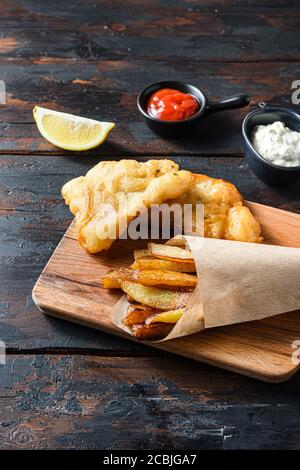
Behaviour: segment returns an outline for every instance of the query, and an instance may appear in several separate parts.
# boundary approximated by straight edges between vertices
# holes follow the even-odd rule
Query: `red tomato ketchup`
[[[160,120],[175,121],[186,119],[192,116],[198,112],[200,108],[198,100],[193,96],[174,89],[164,88],[154,93],[150,98],[147,104],[147,111],[149,115]]]

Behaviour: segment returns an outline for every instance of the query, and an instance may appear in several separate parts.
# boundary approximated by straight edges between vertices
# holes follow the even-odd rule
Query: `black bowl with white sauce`
[[[267,184],[276,185],[280,185],[287,184],[300,178],[300,115],[294,111],[287,108],[270,106],[260,102],[259,108],[253,111],[246,116],[242,126],[242,130],[245,143],[245,157],[248,164],[253,173]]]

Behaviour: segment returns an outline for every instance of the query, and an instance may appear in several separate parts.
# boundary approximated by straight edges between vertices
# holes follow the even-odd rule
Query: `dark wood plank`
[[[130,57],[169,58],[199,59],[213,61],[300,60],[300,51],[298,37],[299,22],[295,12],[299,11],[299,4],[296,0],[290,1],[280,0],[272,4],[251,0],[243,2],[243,8],[238,0],[217,0],[200,2],[179,0],[148,0],[127,2],[125,9],[123,0],[112,1],[106,0],[76,0],[71,2],[65,2],[62,9],[60,0],[22,2],[5,0],[1,2],[2,54],[30,57],[34,55],[71,58],[84,58],[93,59]]]
[[[8,356],[7,367],[0,366],[0,447],[5,448],[182,448],[299,448],[299,373],[287,384],[267,385],[210,367],[160,353],[151,353],[145,347],[58,320],[45,318],[34,306],[31,297],[32,287],[70,221],[70,215],[59,197],[60,186],[68,179],[86,172],[101,156],[117,158],[122,155],[175,155],[183,167],[227,178],[236,183],[248,199],[300,213],[299,184],[285,189],[269,188],[255,178],[243,163],[240,126],[247,109],[212,117],[195,138],[180,142],[170,142],[156,137],[145,127],[135,108],[136,93],[149,82],[163,78],[183,79],[200,86],[213,98],[246,91],[252,96],[251,108],[261,100],[290,106],[291,82],[300,77],[299,0],[276,0],[269,2],[230,0],[133,0],[124,6],[124,0],[76,0],[62,4],[61,0],[2,0],[0,20],[0,79],[6,82],[8,104],[0,106],[0,153],[41,154],[36,158],[13,155],[0,157],[0,300],[1,336],[11,351],[39,349],[43,352],[60,351],[61,355],[26,356]],[[65,155],[45,142],[38,133],[32,120],[32,108],[35,103],[104,120],[115,120],[117,125],[108,142],[90,156]],[[100,357],[63,355],[73,351],[98,353]]]
[[[295,1],[277,0],[271,7],[255,0],[245,1],[241,10],[239,0],[207,0],[196,5],[194,1],[148,0],[129,2],[125,9],[124,2],[119,0],[111,4],[109,0],[91,1],[78,0],[65,4],[61,10],[59,0],[22,2],[3,0],[1,4],[0,62],[1,79],[5,81],[7,92],[7,104],[0,107],[0,152],[29,152],[57,154],[57,150],[41,138],[33,122],[32,107],[38,104],[100,119],[116,121],[117,125],[110,137],[109,142],[93,152],[103,155],[140,154],[173,154],[214,153],[230,155],[240,154],[242,150],[240,128],[246,109],[208,118],[196,135],[180,142],[168,141],[155,137],[142,121],[135,104],[137,94],[146,83],[164,78],[185,80],[200,86],[212,99],[247,91],[252,97],[252,107],[261,101],[291,105],[291,84],[299,75],[300,48],[298,38],[298,16],[299,4]]]
[[[46,319],[34,306],[31,296],[32,289],[39,275],[71,221],[71,217],[60,196],[60,188],[67,180],[84,173],[100,159],[93,157],[26,157],[18,156],[1,156],[0,161],[0,279],[0,306],[2,337],[10,349],[55,348],[74,348],[107,351],[133,350],[137,352],[145,351],[145,347],[132,345],[126,341],[54,319]],[[240,158],[206,158],[194,156],[173,158],[183,168],[225,178],[238,185],[246,199],[300,213],[300,198],[299,183],[287,188],[272,188],[265,185],[254,176]]]
[[[1,77],[6,83],[7,103],[0,106],[0,152],[11,153],[43,153],[57,154],[63,152],[47,142],[40,134],[35,125],[32,114],[33,106],[38,105],[106,121],[116,121],[116,126],[103,146],[90,152],[95,155],[180,155],[199,154],[240,155],[243,151],[241,128],[244,116],[261,101],[287,106],[291,106],[291,84],[300,74],[300,63],[262,63],[255,67],[250,63],[237,64],[233,63],[224,64],[202,63],[197,60],[187,62],[177,59],[156,61],[142,60],[110,60],[92,61],[42,57],[37,57],[30,59],[0,59]],[[211,100],[243,92],[248,92],[252,99],[250,108],[223,112],[207,117],[201,124],[198,131],[193,135],[180,140],[164,139],[153,134],[145,124],[136,107],[136,99],[139,92],[146,84],[163,78],[180,79],[199,85]],[[279,81],[273,77],[280,77]]]
[[[6,366],[0,367],[1,384],[0,393],[0,447],[6,449],[76,448],[81,449],[206,449],[299,449],[299,407],[300,377],[299,373],[287,384],[269,385],[179,358],[172,357],[162,352],[159,357],[152,358],[104,357],[62,355],[24,356],[8,356]]]

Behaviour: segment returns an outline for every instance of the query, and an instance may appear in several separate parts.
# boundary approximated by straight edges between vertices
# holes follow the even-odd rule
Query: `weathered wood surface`
[[[152,135],[136,112],[135,101],[137,92],[149,82],[166,78],[187,80],[199,86],[213,99],[246,91],[252,96],[251,109],[261,100],[291,106],[291,83],[300,76],[299,0],[275,0],[271,2],[228,0],[131,0],[75,0],[69,3],[58,0],[2,0],[0,8],[0,79],[5,81],[7,103],[0,105],[0,301],[1,339],[5,340],[10,352],[43,352],[43,356],[13,356],[8,358],[8,366],[0,368],[0,447],[119,448],[169,448],[299,448],[299,374],[286,384],[270,386],[210,367],[154,352],[130,342],[61,321],[43,317],[32,304],[31,291],[38,276],[70,222],[70,215],[60,199],[59,190],[66,180],[84,173],[101,158],[112,158],[122,156],[175,155],[183,167],[227,178],[238,185],[247,199],[300,213],[299,183],[284,189],[269,188],[253,176],[242,160],[241,122],[248,108],[221,114],[204,122],[198,136],[182,142],[162,140]],[[47,106],[97,118],[117,121],[117,126],[104,146],[92,152],[93,156],[64,155],[41,138],[32,119],[32,107],[36,104]],[[63,356],[67,352],[100,354],[98,357]],[[62,355],[51,356],[46,353],[51,350]]]
[[[0,287],[2,331],[8,347],[13,349],[52,348],[73,348],[107,350],[124,348],[127,350],[132,348],[129,343],[57,320],[44,318],[37,310],[32,301],[31,291],[39,275],[69,224],[71,217],[60,196],[61,186],[69,179],[84,173],[99,160],[94,157],[47,157],[3,156],[0,160],[0,222],[1,226],[0,239],[0,271],[1,283]],[[300,198],[299,183],[285,189],[272,188],[268,187],[254,177],[241,158],[173,158],[183,168],[225,178],[237,184],[246,199],[300,213]]]
[[[250,108],[223,113],[205,120],[196,135],[184,141],[173,141],[156,138],[145,125],[136,108],[136,95],[147,83],[163,79],[181,79],[199,86],[213,99],[244,92],[252,96],[251,109],[261,101],[291,106],[291,84],[300,74],[300,46],[298,36],[299,3],[279,1],[273,7],[260,5],[254,0],[241,3],[235,0],[223,2],[219,0],[201,2],[166,0],[129,2],[125,9],[123,1],[90,1],[78,0],[62,9],[58,1],[1,1],[0,38],[0,55],[1,79],[5,81],[7,93],[7,104],[0,106],[0,152],[27,152],[56,154],[58,150],[41,138],[35,126],[32,115],[33,106],[38,104],[103,120],[114,120],[117,125],[104,146],[92,153],[104,155],[139,154],[144,155],[209,153],[233,155],[242,153],[241,122]]]
[[[13,355],[8,357],[7,365],[0,367],[1,386],[0,391],[0,436],[1,448],[7,449],[56,448],[97,449],[235,449],[299,449],[300,416],[299,411],[300,375],[298,374],[287,383],[274,385],[266,384],[227,372],[160,352],[152,357],[116,357],[64,355]]]
[[[36,55],[54,57],[59,55],[66,58],[100,59],[104,57],[115,58],[129,57],[134,58],[138,57],[155,59],[173,57],[191,60],[195,58],[210,61],[249,61],[300,60],[300,53],[298,39],[298,21],[299,3],[295,0],[280,0],[272,3],[251,0],[243,1],[242,6],[239,0],[207,0],[199,2],[192,0],[135,0],[124,4],[124,0],[74,0],[71,6],[61,4],[60,0],[10,1],[2,0],[0,26],[7,39],[2,43],[3,55],[13,56],[14,51],[18,56],[31,57]]]
[[[155,155],[210,154],[240,155],[243,151],[241,128],[243,117],[261,101],[286,106],[292,106],[291,97],[292,92],[291,84],[300,73],[300,63],[262,63],[254,68],[253,63],[237,64],[219,64],[203,63],[197,60],[190,62],[172,60],[153,62],[145,60],[102,60],[95,63],[82,60],[70,61],[61,58],[53,60],[47,57],[34,63],[27,59],[19,59],[8,62],[0,58],[1,78],[5,80],[7,91],[7,104],[0,107],[0,151],[5,152],[57,154],[61,152],[46,141],[40,136],[33,119],[32,110],[35,105],[43,106],[106,121],[114,121],[116,125],[108,140],[101,148],[88,152],[97,155]],[[237,110],[223,112],[208,117],[200,123],[198,131],[193,135],[181,140],[162,139],[154,135],[146,125],[137,109],[136,102],[137,95],[147,84],[163,78],[180,79],[199,86],[212,100],[239,93],[248,93],[251,97],[251,106]]]

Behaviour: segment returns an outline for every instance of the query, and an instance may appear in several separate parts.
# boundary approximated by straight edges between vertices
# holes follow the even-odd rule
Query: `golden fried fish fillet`
[[[236,187],[231,183],[222,179],[218,179],[200,174],[193,174],[193,179],[190,189],[181,196],[175,200],[171,201],[172,204],[178,202],[181,204],[195,204],[199,203],[204,204],[204,235],[205,237],[257,243],[262,241],[260,225],[249,209],[249,208],[243,205],[243,200],[242,196]],[[194,220],[196,219],[194,213]]]
[[[258,220],[254,217],[249,208],[243,205],[241,201],[230,208],[227,215],[226,227],[225,229],[224,238],[230,240],[251,242],[258,243],[264,240],[261,234],[261,229]]]
[[[192,175],[189,171],[179,170],[178,165],[170,160],[150,160],[146,162],[140,162],[133,160],[122,160],[118,161],[107,161],[101,162],[92,168],[86,175],[74,179],[66,183],[62,189],[62,195],[71,211],[75,216],[78,230],[78,240],[85,249],[91,253],[96,253],[109,248],[115,239],[127,228],[128,224],[144,210],[155,204],[161,204],[167,200],[179,197],[191,187]]]

